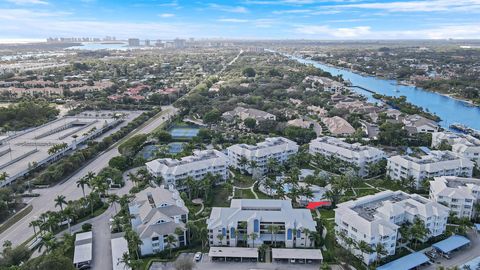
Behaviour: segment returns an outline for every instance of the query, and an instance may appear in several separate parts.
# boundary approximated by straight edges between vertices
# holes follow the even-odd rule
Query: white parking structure
[[[475,210],[474,205],[480,202],[480,179],[470,178],[465,178],[450,176],[444,176],[440,177],[435,177],[433,181],[430,181],[430,199],[442,204],[447,205],[450,209],[450,211],[460,218],[466,218],[470,219],[473,217]]]
[[[309,150],[310,154],[315,154],[329,157],[333,157],[355,165],[359,168],[359,175],[363,176],[367,176],[369,172],[368,169],[371,164],[374,164],[386,158],[386,154],[381,150],[374,147],[364,146],[358,143],[352,144],[348,143],[343,140],[334,137],[324,136],[312,140],[309,145]]]
[[[283,163],[291,156],[297,153],[299,147],[297,143],[291,140],[281,137],[272,137],[270,138],[266,138],[264,142],[257,143],[256,145],[240,144],[233,145],[227,148],[230,165],[238,169],[246,171],[251,174],[255,171],[261,174],[267,173],[267,164],[269,159],[274,159],[279,163]],[[251,166],[253,162],[256,166]]]
[[[398,155],[388,158],[387,167],[387,173],[392,179],[397,180],[413,178],[417,188],[421,188],[422,179],[443,176],[454,176],[471,177],[473,172],[474,164],[473,162],[467,159],[458,157],[450,151],[432,151],[425,155],[417,157],[405,155]]]
[[[195,150],[192,156],[183,157],[180,160],[168,158],[157,159],[146,163],[147,169],[152,176],[157,177],[162,177],[166,185],[173,185],[178,189],[184,189],[185,187],[181,184],[179,184],[180,180],[190,177],[197,181],[203,179],[208,173],[220,176],[221,182],[223,182],[228,179],[229,174],[228,169],[228,159],[226,155],[219,151],[215,150]]]
[[[76,234],[74,250],[74,256],[73,263],[75,267],[79,268],[83,266],[90,266],[92,261],[92,247],[93,243],[92,242],[93,238],[92,231],[88,231],[90,232],[85,232]]]
[[[77,149],[77,146],[83,144],[101,134],[119,123],[123,120],[119,118],[112,112],[105,111],[95,112],[86,111],[74,116],[66,116],[37,127],[9,134],[9,136],[0,138],[0,173],[4,172],[8,175],[5,181],[0,182],[0,187],[7,185],[19,178],[27,174],[32,170],[40,166],[45,165],[60,158],[66,154]]]
[[[335,211],[335,221],[336,239],[338,243],[347,249],[351,249],[353,254],[363,259],[366,264],[370,264],[376,260],[377,256],[376,252],[368,253],[362,253],[359,248],[348,243],[347,239],[351,239],[357,243],[364,241],[374,248],[378,244],[382,244],[387,252],[387,256],[394,255],[398,236],[398,230],[403,223],[413,223],[416,218],[422,220],[429,231],[427,238],[438,236],[444,232],[446,228],[447,219],[449,214],[449,209],[445,206],[416,194],[410,194],[400,191],[391,191],[387,190],[376,194],[363,197],[354,200],[339,204]]]

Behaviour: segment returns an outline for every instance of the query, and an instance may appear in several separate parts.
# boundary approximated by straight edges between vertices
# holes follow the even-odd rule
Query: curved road
[[[124,140],[120,140],[111,147],[100,154],[88,164],[62,183],[52,187],[44,189],[34,190],[35,193],[40,193],[39,197],[31,199],[28,203],[33,206],[33,211],[16,223],[0,235],[0,244],[9,239],[14,246],[21,244],[30,238],[33,234],[33,230],[28,224],[44,212],[57,210],[54,205],[54,198],[58,195],[64,195],[67,201],[79,199],[82,195],[82,190],[76,186],[76,181],[90,171],[97,173],[102,169],[108,165],[108,161],[113,157],[120,155],[118,151],[118,146]],[[177,110],[171,106],[165,106],[160,113],[153,117],[145,124],[131,132],[127,137],[138,134],[147,134],[151,132],[177,113]],[[123,189],[111,191],[120,195],[128,193],[129,189],[127,184]],[[85,192],[89,192],[87,186]],[[0,245],[0,250],[4,249]]]

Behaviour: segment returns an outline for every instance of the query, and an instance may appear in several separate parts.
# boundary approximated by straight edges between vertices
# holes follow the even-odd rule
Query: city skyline
[[[43,40],[47,37],[73,36],[78,37],[87,36],[94,37],[115,36],[119,39],[134,37],[142,39],[206,38],[247,39],[317,39],[336,40],[385,39],[471,39],[480,38],[480,24],[476,18],[480,12],[480,0],[462,0],[458,1],[436,0],[430,1],[418,0],[410,1],[402,0],[392,1],[370,0],[289,0],[273,1],[267,0],[213,1],[203,2],[181,1],[108,1],[92,0],[70,1],[44,0],[1,0],[0,5],[0,41],[28,41]]]

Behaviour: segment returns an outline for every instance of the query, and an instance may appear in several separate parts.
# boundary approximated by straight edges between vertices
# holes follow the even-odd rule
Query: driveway
[[[62,183],[49,188],[34,190],[34,194],[39,192],[40,196],[32,199],[27,203],[33,206],[32,212],[16,223],[0,235],[0,244],[9,239],[14,246],[21,244],[30,238],[33,234],[33,230],[29,225],[30,222],[36,219],[43,213],[47,211],[54,211],[59,209],[55,207],[54,198],[58,195],[64,195],[67,200],[76,200],[82,197],[82,190],[76,186],[76,181],[91,171],[97,173],[102,169],[108,165],[108,161],[112,158],[119,155],[117,142],[117,144],[103,152],[72,176]],[[171,106],[162,107],[162,113],[157,117],[153,119],[144,126],[133,131],[130,135],[135,134],[148,134],[168,119],[176,114],[177,110]],[[120,195],[127,194],[129,190],[129,185],[125,185],[127,187],[117,190],[110,191]],[[85,193],[90,192],[89,188],[85,186]],[[4,249],[0,246],[0,251]]]
[[[201,262],[196,262],[195,265],[196,265],[194,269],[199,270],[226,270],[224,269],[233,270],[289,270],[293,269],[298,270],[319,270],[319,264],[309,264],[269,263],[236,262],[211,262],[209,257],[207,253],[204,253]],[[174,264],[171,262],[166,263],[153,263],[149,270],[175,270]],[[179,258],[183,257],[187,257],[193,261],[194,253],[182,253]]]

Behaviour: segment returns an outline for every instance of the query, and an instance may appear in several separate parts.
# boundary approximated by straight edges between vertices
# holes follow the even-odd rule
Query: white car
[[[202,257],[202,253],[201,252],[197,252],[196,254],[195,252],[194,259],[196,262],[197,262],[201,261]]]

